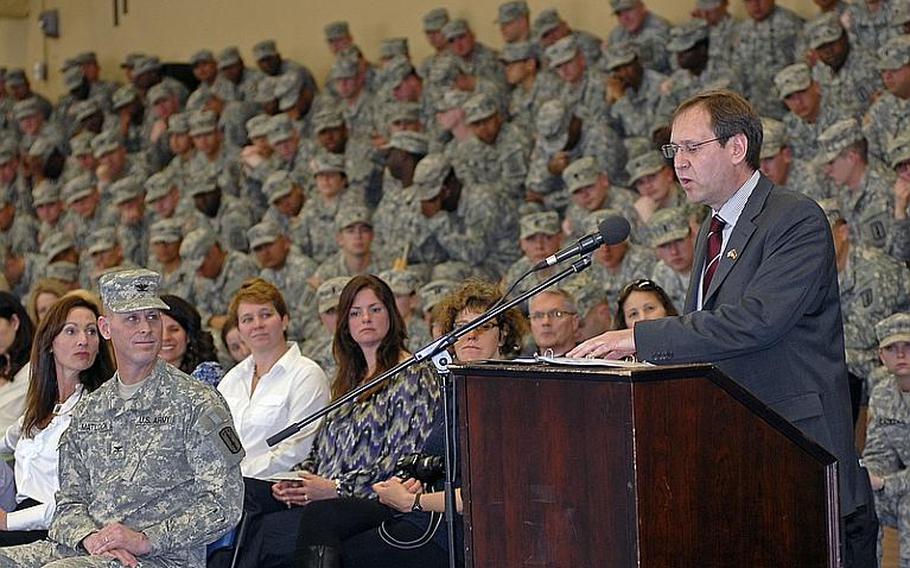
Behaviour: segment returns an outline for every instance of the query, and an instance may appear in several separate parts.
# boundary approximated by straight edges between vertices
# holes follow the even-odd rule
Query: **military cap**
[[[92,147],[94,158],[100,158],[105,155],[115,151],[122,146],[122,140],[120,135],[116,130],[110,129],[101,132],[92,139]]]
[[[809,21],[805,24],[803,34],[807,38],[810,49],[816,49],[824,45],[835,41],[844,35],[844,29],[839,20],[837,12],[828,12],[820,15]]]
[[[466,92],[456,89],[447,89],[437,101],[436,108],[436,112],[444,112],[456,108],[462,108],[465,102],[468,100],[469,96]]]
[[[878,51],[878,68],[881,70],[897,70],[910,63],[910,34],[905,34],[890,38]]]
[[[344,47],[337,53],[337,58],[347,58],[355,60],[360,60],[363,56],[362,52],[357,45],[352,44]]]
[[[554,69],[570,61],[575,57],[579,50],[577,42],[574,35],[570,35],[563,38],[546,48],[545,53],[548,63],[550,69]]]
[[[8,163],[19,155],[18,147],[15,141],[11,139],[0,140],[0,165]]]
[[[150,72],[160,70],[161,66],[161,63],[158,57],[154,56],[144,56],[139,58],[134,62],[133,71],[133,76],[135,77]]]
[[[448,9],[440,7],[441,8],[435,8],[426,13],[422,19],[424,32],[440,32],[449,20]]]
[[[263,192],[267,197],[270,204],[273,204],[282,198],[290,194],[295,184],[294,180],[286,170],[277,170],[269,175],[266,179],[263,185]]]
[[[837,222],[846,220],[841,209],[841,205],[838,199],[834,198],[828,198],[817,201],[818,205],[824,212],[828,222],[831,227],[834,227]]]
[[[379,278],[388,284],[390,288],[396,296],[407,296],[415,293],[419,285],[419,280],[416,274],[411,270],[406,269],[402,270],[397,270],[391,269],[383,271],[378,274]]]
[[[384,38],[381,42],[379,51],[380,51],[380,59],[390,59],[397,56],[402,56],[407,57],[409,52],[408,43],[408,39],[405,37]]]
[[[269,131],[271,117],[266,114],[259,114],[246,121],[245,126],[249,138],[251,139],[268,136]]]
[[[35,115],[41,114],[41,109],[36,98],[34,97],[29,97],[29,98],[15,102],[12,108],[12,115],[16,121],[20,121]]]
[[[341,127],[345,125],[344,117],[338,109],[334,108],[323,108],[313,116],[313,129],[316,134],[325,130]]]
[[[130,52],[125,56],[124,60],[120,65],[121,69],[122,68],[134,69],[137,61],[141,58],[145,57],[145,54],[137,52]]]
[[[57,141],[48,136],[39,136],[38,138],[34,139],[28,150],[28,156],[35,157],[40,157],[46,160],[58,147]]]
[[[428,75],[429,82],[434,85],[441,85],[445,86],[449,85],[460,75],[466,72],[458,59],[454,56],[450,54],[442,54],[434,59],[429,68]]]
[[[594,157],[589,156],[575,160],[563,170],[562,177],[568,192],[573,193],[577,191],[591,186],[595,184],[601,174],[601,169]]]
[[[32,191],[33,201],[33,205],[36,207],[43,205],[60,202],[60,189],[56,182],[49,179],[44,179],[35,186]]]
[[[800,92],[810,87],[812,80],[811,71],[806,63],[801,62],[787,66],[777,73],[774,78],[775,86],[781,99],[784,99],[793,93]]]
[[[91,142],[94,136],[91,132],[85,130],[75,135],[70,139],[69,144],[72,156],[79,156],[87,154],[92,154]]]
[[[192,198],[200,195],[217,191],[220,189],[216,175],[210,175],[208,174],[194,175],[187,181],[186,190],[187,195]]]
[[[520,238],[525,239],[538,234],[555,235],[561,232],[560,222],[558,213],[554,211],[543,211],[526,214],[522,216],[519,223],[520,227]]]
[[[73,58],[73,62],[78,65],[81,65],[89,63],[97,63],[97,54],[93,51],[88,51],[80,52]]]
[[[440,153],[426,155],[417,165],[415,169],[413,181],[417,195],[420,200],[429,200],[434,198],[440,193],[443,183],[453,168],[447,158]]]
[[[627,42],[623,42],[608,46],[603,51],[603,63],[605,71],[613,71],[636,60],[638,55],[633,45]]]
[[[149,239],[151,244],[160,243],[174,243],[182,240],[182,222],[178,219],[170,218],[172,219],[161,219],[153,223],[149,229]]]
[[[647,224],[648,241],[650,246],[655,248],[673,241],[685,238],[690,234],[689,215],[686,207],[670,207],[660,209],[653,214]]]
[[[335,218],[335,228],[338,233],[346,228],[360,223],[365,224],[371,227],[373,226],[372,219],[369,209],[358,204],[350,206],[339,208]]]
[[[818,139],[820,150],[817,159],[819,164],[825,164],[829,163],[837,157],[841,152],[849,147],[853,144],[863,139],[863,132],[858,122],[853,118],[847,118],[836,122],[822,132]]]
[[[776,156],[787,144],[786,128],[783,123],[775,119],[767,117],[761,117],[763,133],[763,138],[760,155],[762,160]]]
[[[330,76],[331,80],[341,79],[355,77],[359,71],[358,61],[354,58],[341,56],[337,58],[333,64],[330,71]]]
[[[537,58],[535,46],[533,43],[526,41],[507,43],[500,52],[499,58],[503,63],[508,64]]]
[[[184,112],[179,113],[175,113],[170,116],[167,121],[168,125],[168,134],[187,134],[189,131],[189,114]]]
[[[45,271],[45,277],[67,283],[78,283],[80,270],[78,265],[72,262],[66,261],[58,261],[47,264]]]
[[[712,10],[718,8],[723,4],[723,0],[696,0],[696,8],[699,10]]]
[[[147,95],[147,100],[150,105],[155,105],[165,99],[174,95],[174,94],[168,84],[164,82],[160,82],[149,89]]]
[[[170,170],[164,169],[148,177],[144,182],[143,186],[146,192],[145,199],[145,203],[150,204],[155,202],[165,197],[174,185],[174,175]]]
[[[424,312],[429,312],[447,296],[459,286],[457,281],[442,279],[437,279],[429,282],[418,289],[418,295],[421,301],[421,305]]]
[[[86,249],[89,255],[93,256],[100,253],[113,249],[119,242],[116,231],[113,227],[104,227],[93,232],[89,237]]]
[[[276,99],[275,91],[279,78],[271,76],[264,77],[257,83],[255,93],[252,101],[259,104],[267,104]]]
[[[142,196],[144,202],[144,188],[139,179],[134,176],[127,176],[114,182],[110,185],[109,190],[112,195],[112,201],[115,205],[119,205]]]
[[[473,266],[467,263],[460,261],[447,261],[436,264],[432,267],[429,280],[438,280],[440,279],[461,282],[474,275]]]
[[[282,113],[274,116],[269,120],[268,127],[268,141],[270,145],[275,145],[292,138],[296,132],[290,118],[287,114]]]
[[[299,97],[303,82],[302,75],[298,72],[293,70],[279,76],[274,83],[273,96],[278,99],[279,110],[283,112],[288,110],[296,104]]]
[[[88,99],[83,101],[79,101],[73,104],[69,111],[71,115],[77,123],[87,119],[91,117],[102,110],[96,99]]]
[[[71,66],[65,70],[63,74],[65,87],[68,91],[72,91],[80,87],[84,80],[84,73],[81,67],[77,66]]]
[[[217,65],[219,69],[223,69],[241,62],[241,57],[238,48],[235,46],[230,46],[225,48],[218,54],[217,61]]]
[[[876,323],[875,328],[876,336],[879,342],[879,347],[884,348],[899,342],[910,342],[910,314],[906,313],[896,313]]]
[[[312,160],[311,166],[314,175],[330,173],[339,173],[346,174],[346,166],[344,156],[340,154],[328,153],[320,153],[317,157]]]
[[[701,19],[692,19],[671,29],[670,34],[670,40],[666,48],[671,52],[677,53],[686,51],[692,48],[699,42],[707,39],[709,35],[709,28],[707,22]]]
[[[70,180],[64,185],[62,193],[64,202],[67,206],[71,205],[76,201],[90,195],[95,189],[95,185],[89,174],[83,174]]]
[[[114,313],[122,313],[154,309],[168,310],[169,306],[159,298],[158,293],[160,282],[160,275],[153,271],[142,268],[122,270],[107,273],[101,276],[99,285],[103,306]]]
[[[194,111],[189,117],[189,135],[194,136],[208,134],[218,129],[218,117],[214,111],[208,110]]]
[[[509,23],[523,17],[528,17],[530,12],[527,2],[523,0],[512,0],[501,4],[498,6],[498,15],[494,23],[503,24]]]
[[[634,8],[641,0],[610,0],[611,10],[616,13]]]
[[[896,168],[903,163],[910,160],[910,131],[905,129],[902,133],[888,141],[887,150],[887,154],[889,163],[892,168]]]
[[[348,37],[350,37],[349,25],[347,21],[335,21],[325,25],[324,28],[325,39],[330,42],[336,40]]]
[[[573,114],[560,99],[553,99],[542,104],[536,113],[535,122],[539,138],[538,143],[546,152],[554,152],[562,150],[568,141],[568,128]]]
[[[255,44],[252,49],[255,60],[259,61],[266,58],[278,55],[277,45],[274,39],[266,39]]]
[[[402,122],[421,122],[421,108],[419,103],[403,102],[396,101],[390,105],[388,116],[388,124],[392,124]]]
[[[429,145],[429,139],[426,133],[409,131],[399,131],[392,134],[386,148],[394,148],[412,154],[424,156],[428,153]]]
[[[185,111],[191,113],[194,111],[204,110],[209,101],[217,97],[216,93],[211,88],[206,85],[203,85],[192,93],[187,99]]]
[[[655,150],[650,150],[642,154],[631,159],[627,162],[626,169],[629,174],[629,184],[634,185],[642,178],[656,173],[669,165],[661,153]]]
[[[534,19],[532,27],[534,37],[538,42],[545,35],[560,25],[562,21],[560,16],[556,8],[549,8],[540,12]]]
[[[190,232],[184,237],[180,247],[180,256],[183,262],[186,262],[191,269],[195,270],[204,259],[214,245],[218,244],[218,239],[216,234],[209,229],[204,227],[200,227]]]
[[[318,312],[322,314],[337,308],[343,289],[352,278],[348,276],[334,277],[322,283],[321,283],[316,292]]]
[[[464,103],[463,107],[465,111],[465,123],[472,124],[484,120],[496,114],[499,110],[497,103],[493,98],[483,92],[472,96]]]
[[[890,2],[887,8],[888,10],[888,14],[887,21],[893,26],[899,26],[910,23],[910,3],[904,2]]]
[[[54,258],[60,254],[72,248],[75,248],[75,242],[72,236],[66,231],[55,231],[46,237],[39,250],[40,254],[45,257],[48,262],[53,262]]]
[[[415,73],[412,63],[405,56],[397,55],[389,59],[381,73],[383,83],[390,89],[394,90],[404,80]]]
[[[192,54],[189,61],[191,66],[195,66],[202,63],[211,62],[216,62],[215,57],[212,51],[208,49],[201,49]]]
[[[112,95],[112,106],[115,111],[120,109],[135,101],[138,96],[138,92],[132,84],[119,87]]]
[[[470,31],[466,20],[462,19],[448,21],[442,29],[442,33],[447,41],[452,41],[466,34]]]
[[[611,208],[605,208],[591,212],[587,215],[586,220],[590,230],[594,231],[599,229],[599,227],[603,220],[609,217],[613,217],[622,216],[618,210]]]
[[[265,220],[251,227],[247,232],[247,236],[250,248],[255,249],[261,246],[273,243],[282,235],[282,229],[274,222],[269,220]]]
[[[24,69],[20,68],[15,68],[9,70],[6,75],[6,84],[9,86],[19,86],[27,84],[27,78]]]

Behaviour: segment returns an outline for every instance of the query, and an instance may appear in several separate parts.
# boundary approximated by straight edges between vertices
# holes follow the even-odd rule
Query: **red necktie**
[[[723,239],[722,232],[725,225],[725,221],[717,215],[713,215],[711,222],[707,242],[707,263],[705,269],[702,286],[702,300],[706,297],[709,286],[719,263]]]

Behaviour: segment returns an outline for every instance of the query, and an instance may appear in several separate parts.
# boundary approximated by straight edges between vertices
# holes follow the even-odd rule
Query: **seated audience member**
[[[241,361],[248,357],[251,353],[250,349],[243,340],[239,332],[236,319],[229,317],[226,321],[220,333],[222,344],[230,359],[230,365],[225,369],[228,370]]]
[[[659,210],[652,216],[647,225],[648,244],[654,249],[659,261],[653,266],[652,279],[666,291],[674,305],[683,306],[684,304],[693,265],[695,232],[690,225],[689,211],[687,207],[673,207]]]
[[[614,329],[618,330],[632,328],[637,321],[652,320],[664,317],[678,315],[676,308],[664,290],[653,282],[646,279],[640,279],[629,283],[621,291],[618,300],[616,314],[614,321]]]
[[[434,308],[451,292],[458,287],[458,282],[447,279],[433,279],[418,290],[424,319],[431,331],[431,339],[436,339],[443,334],[438,318],[434,316]]]
[[[625,283],[642,276],[651,274],[656,259],[652,251],[646,247],[631,243],[631,239],[627,238],[623,241],[614,245],[605,244],[597,249],[592,254],[593,265],[588,274],[589,282],[606,293],[608,298],[611,302],[615,300]],[[588,226],[590,231],[598,230],[601,222],[609,216],[622,216],[617,210],[607,209],[592,212],[588,217]]]
[[[522,257],[512,264],[506,273],[502,283],[505,289],[509,289],[513,285],[528,271],[538,263],[557,252],[561,247],[563,235],[558,213],[554,211],[540,211],[526,214],[521,217],[519,223],[519,245],[523,253]],[[515,291],[517,295],[530,289],[551,276],[554,272],[551,268],[540,270],[524,279]]]
[[[178,296],[162,294],[161,298],[169,307],[168,311],[162,314],[162,345],[158,356],[184,372],[211,386],[216,387],[225,373],[218,362],[213,339],[209,331],[202,329],[201,317],[195,307]]]
[[[288,307],[281,293],[275,286],[260,278],[253,278],[244,283],[231,301],[230,315],[237,320],[239,333],[252,353],[225,375],[218,387],[230,407],[238,434],[247,454],[240,467],[245,478],[266,479],[277,472],[285,472],[308,455],[318,427],[318,422],[271,448],[265,443],[267,437],[319,410],[329,400],[329,384],[323,372],[314,361],[301,355],[297,344],[287,341],[286,332],[289,325]]]
[[[371,246],[373,239],[373,225],[370,212],[365,206],[354,205],[339,209],[335,218],[336,241],[338,249],[337,253],[329,257],[318,267],[313,278],[313,282],[316,286],[323,281],[336,277],[375,273],[379,270],[371,250]]]
[[[295,551],[294,535],[298,533],[300,516],[311,503],[343,497],[369,497],[373,495],[372,484],[393,476],[399,458],[423,447],[432,428],[439,397],[439,387],[435,371],[430,364],[418,364],[364,393],[358,400],[331,413],[325,418],[307,459],[296,467],[299,480],[279,481],[269,489],[248,484],[248,489],[260,489],[259,494],[246,494],[264,515],[249,529],[250,538],[242,545],[240,565],[262,568],[292,565]],[[367,381],[393,367],[410,355],[405,349],[406,332],[391,289],[376,276],[354,276],[342,290],[338,306],[338,319],[334,341],[334,352],[338,368],[332,385],[332,397],[336,400]]]
[[[424,546],[407,549],[391,546],[379,535],[378,526],[383,523],[387,532],[396,539],[404,542],[417,540],[435,522],[429,513],[445,511],[444,495],[440,492],[426,492],[418,480],[393,477],[372,485],[380,500],[357,498],[316,502],[303,509],[298,540],[298,565],[307,568],[374,568],[447,567],[447,533],[442,523]],[[527,322],[519,310],[513,308],[463,337],[454,344],[456,361],[463,362],[490,359],[505,359],[518,352],[527,329]],[[435,306],[443,332],[471,323],[500,299],[501,293],[495,284],[470,279]],[[422,454],[428,456],[442,456],[444,452],[444,424],[441,411],[437,411],[433,430],[422,449]],[[462,536],[460,522],[456,522],[456,541],[460,553]],[[456,508],[461,512],[461,490],[456,488]],[[460,485],[457,470],[454,485]]]
[[[410,350],[415,351],[421,348],[430,342],[430,330],[419,309],[419,298],[417,294],[419,283],[417,275],[414,270],[393,270],[380,272],[379,277],[389,285],[395,295],[396,304],[406,326],[408,335],[408,346]]]
[[[552,288],[540,292],[529,300],[529,314],[531,331],[538,353],[542,355],[562,356],[576,345],[576,336],[581,323],[575,298],[567,290],[560,288]]]
[[[874,495],[876,512],[880,521],[878,554],[880,563],[882,556],[882,539],[885,526],[898,529],[900,537],[899,559],[901,567],[910,564],[910,512],[907,508],[909,489],[907,481],[907,465],[910,461],[910,447],[906,442],[910,433],[910,416],[905,401],[907,394],[910,390],[910,313],[896,313],[876,323],[875,330],[879,343],[879,356],[886,372],[883,377],[873,389],[869,402],[869,420],[863,459],[867,467]]]
[[[334,377],[336,370],[336,363],[333,352],[333,339],[337,321],[337,307],[342,291],[351,278],[347,277],[336,277],[323,282],[316,291],[317,305],[320,326],[313,336],[307,338],[302,351],[304,355],[313,359],[323,369],[327,376]]]
[[[596,336],[612,328],[613,316],[606,294],[595,285],[591,285],[589,279],[582,277],[577,277],[565,283],[565,287],[576,300],[580,321],[575,340],[579,343]]]
[[[108,346],[101,343],[97,325],[100,308],[83,297],[67,294],[52,305],[36,333],[32,355],[29,394],[24,415],[6,430],[5,436],[0,441],[0,453],[15,452],[16,509],[0,513],[0,546],[23,544],[45,538],[56,508],[55,493],[58,489],[58,443],[61,435],[69,426],[74,408],[84,394],[94,391],[114,373],[114,365]]]
[[[37,327],[43,318],[53,304],[63,296],[68,290],[61,284],[57,281],[42,278],[35,283],[30,292],[27,307],[27,313]]]
[[[18,298],[7,292],[0,292],[0,430],[4,431],[18,420],[24,409],[29,380],[28,360],[31,348],[34,329],[33,323]]]

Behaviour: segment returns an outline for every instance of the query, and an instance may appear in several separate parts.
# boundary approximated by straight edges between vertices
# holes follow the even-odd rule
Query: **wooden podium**
[[[466,567],[482,568],[554,567],[559,568],[782,566],[835,567],[839,563],[836,459],[718,370],[708,365],[623,369],[515,364],[481,364],[453,367],[459,416],[464,506]]]

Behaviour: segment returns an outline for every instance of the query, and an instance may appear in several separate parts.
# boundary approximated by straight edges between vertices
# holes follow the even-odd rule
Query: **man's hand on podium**
[[[636,349],[633,329],[624,329],[626,330],[609,331],[583,342],[567,353],[567,357],[590,357],[610,359],[621,359],[635,354]]]

